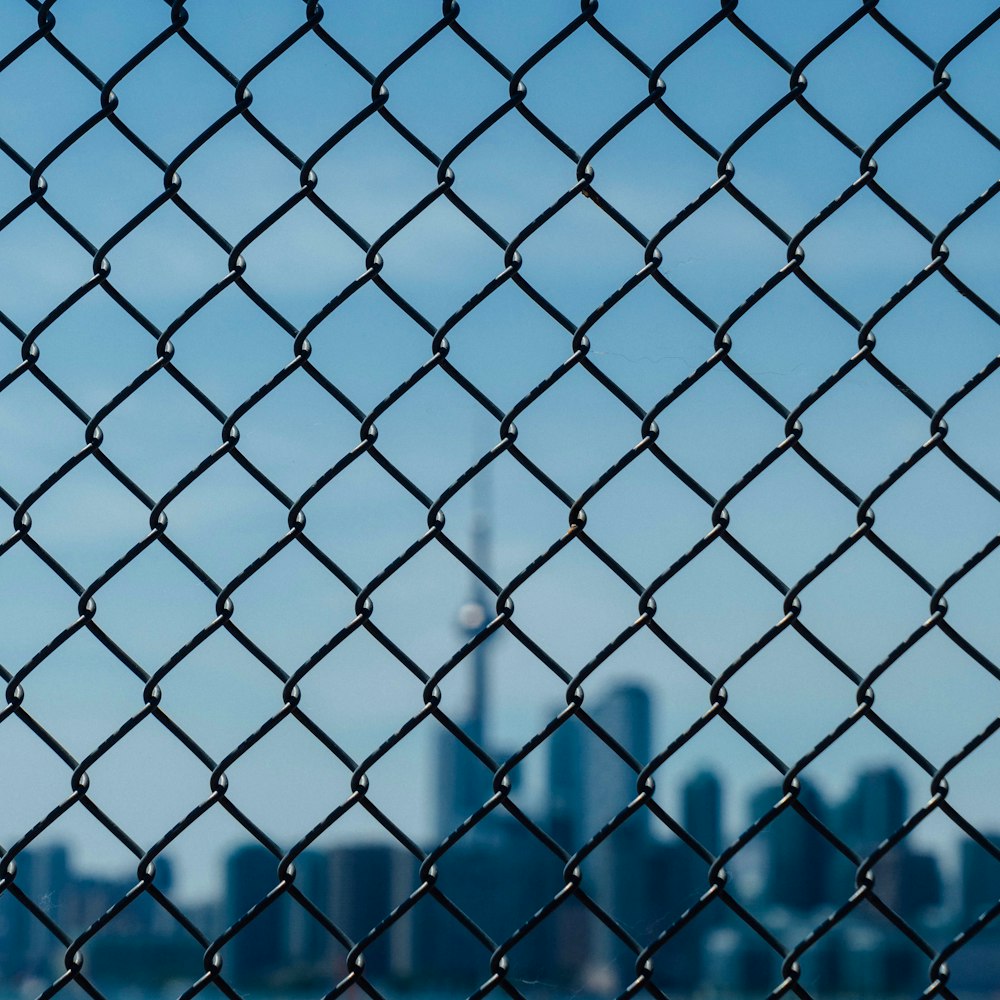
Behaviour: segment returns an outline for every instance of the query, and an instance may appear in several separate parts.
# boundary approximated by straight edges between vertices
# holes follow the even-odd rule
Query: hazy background
[[[878,710],[934,764],[942,764],[998,713],[1000,684],[942,635],[933,631],[875,684]],[[728,684],[730,711],[792,764],[855,708],[855,687],[789,630]],[[866,541],[804,591],[802,620],[862,675],[927,617],[928,598]],[[790,452],[729,504],[732,533],[790,585],[853,530],[856,509]],[[1000,506],[936,453],[875,503],[879,533],[932,582],[938,583],[999,531]],[[781,596],[719,541],[658,593],[658,622],[715,674],[781,617]],[[998,353],[996,325],[934,275],[877,326],[877,356],[936,406]],[[803,443],[861,496],[930,436],[926,417],[864,365],[805,414]],[[646,453],[587,504],[588,532],[640,581],[649,582],[710,529],[710,508]],[[733,327],[733,358],[790,408],[856,351],[856,332],[790,277]],[[998,178],[998,152],[937,101],[877,152],[879,182],[935,232]],[[783,438],[783,420],[720,367],[659,416],[660,446],[717,497]],[[640,420],[579,367],[517,417],[519,448],[574,497],[641,439]],[[635,595],[577,542],[515,592],[515,622],[572,673],[637,616]],[[422,707],[422,684],[361,630],[322,660],[301,684],[303,709],[359,761]],[[808,273],[864,319],[931,259],[927,243],[865,190],[804,241]],[[785,263],[785,247],[723,191],[661,243],[666,275],[717,322]],[[281,708],[281,683],[221,629],[162,680],[163,709],[217,760]],[[90,768],[91,797],[145,848],[209,794],[208,770],[157,722],[149,718]],[[712,335],[649,279],[591,329],[591,358],[643,406],[651,406],[712,353]],[[234,592],[235,623],[289,674],[353,616],[353,595],[295,543]],[[867,19],[807,68],[808,98],[863,147],[932,86],[931,72]],[[292,719],[228,769],[231,799],[285,847],[349,795],[349,771]],[[649,236],[716,179],[716,162],[651,108],[593,158],[594,188]],[[791,105],[732,157],[739,188],[793,233],[857,177],[858,161]],[[41,663],[24,682],[25,708],[79,760],[142,707],[142,683],[83,630]],[[377,419],[379,450],[433,498],[499,439],[497,422],[445,374],[437,370]],[[310,334],[314,364],[366,413],[432,355],[430,336],[369,283]],[[426,531],[426,510],[365,455],[306,505],[307,533],[362,584]],[[97,623],[150,673],[214,617],[215,596],[157,543],[97,592]],[[509,282],[451,331],[451,362],[506,411],[571,354],[570,336]],[[161,371],[101,421],[104,453],[156,500],[221,443],[219,421]],[[227,456],[168,505],[169,536],[223,585],[287,531],[286,510]],[[523,275],[577,324],[643,265],[643,249],[589,201],[578,198],[522,245]],[[513,111],[455,160],[456,192],[508,239],[575,183],[575,165]],[[358,420],[300,371],[238,420],[242,453],[293,498],[358,442]],[[293,358],[291,337],[232,286],[176,331],[174,364],[227,414]],[[148,533],[148,511],[90,457],[31,504],[32,536],[85,585]],[[720,149],[788,90],[788,76],[724,23],[664,72],[667,102]],[[503,269],[503,253],[441,198],[383,247],[384,278],[437,326]],[[647,79],[585,25],[526,75],[527,105],[579,152],[647,95]],[[318,194],[371,243],[435,185],[435,169],[376,114],[317,162]],[[97,287],[40,334],[40,368],[91,414],[156,360],[156,341]],[[507,83],[447,29],[388,79],[388,109],[440,156],[507,98]],[[244,249],[247,280],[297,327],[364,270],[364,253],[305,201]],[[107,252],[113,284],[161,330],[227,272],[227,256],[170,203]],[[298,171],[239,118],[181,164],[182,196],[233,244],[298,189]],[[48,202],[99,246],[164,190],[162,173],[103,121],[44,169]],[[303,159],[371,100],[369,84],[310,35],[252,81],[253,113]],[[115,85],[120,119],[168,161],[233,104],[232,87],[175,37]],[[429,674],[460,645],[455,618],[472,585],[468,572],[435,542],[374,593],[374,622]],[[100,106],[98,91],[43,41],[0,72],[0,136],[33,165]],[[35,205],[0,230],[0,310],[25,334],[92,275],[92,260]],[[83,424],[28,373],[0,392],[0,486],[19,502],[84,444]],[[22,543],[0,557],[0,662],[11,674],[76,618],[76,595]],[[491,470],[492,575],[504,584],[567,530],[567,508],[507,455]],[[169,7],[155,0],[58,0],[56,35],[104,79],[169,22]],[[70,770],[16,718],[0,723],[0,841],[7,847],[70,793]],[[588,699],[621,680],[641,678],[657,692],[656,743],[662,747],[708,708],[708,686],[648,632],[638,633],[585,683]],[[492,744],[520,747],[565,703],[565,685],[509,635],[492,643]],[[188,30],[239,76],[301,23],[298,0],[190,1]],[[436,2],[329,2],[323,26],[375,73],[440,16]],[[422,725],[371,771],[370,797],[418,841],[432,835],[434,720]],[[707,761],[725,777],[729,833],[743,828],[745,793],[775,776],[771,766],[717,719],[660,771],[657,793],[670,808],[679,778]],[[579,12],[570,0],[465,1],[460,22],[512,68]],[[717,5],[602,0],[599,18],[651,65],[712,14]],[[739,15],[794,62],[856,6],[743,0]],[[892,761],[909,776],[916,808],[929,779],[866,721],[809,767],[808,776],[836,795],[864,762]],[[246,834],[217,807],[173,845],[182,899],[214,893],[221,854]],[[988,2],[882,2],[878,8],[937,58],[991,9]],[[993,555],[949,594],[949,620],[986,655],[997,658],[1000,555]],[[991,29],[949,67],[954,97],[1000,131],[1000,28]],[[995,440],[1000,394],[993,378],[948,414],[950,444],[988,477],[1000,478]],[[996,297],[1000,244],[994,200],[949,237],[950,266],[984,298]],[[78,805],[36,842],[71,842],[83,867],[120,872],[135,861]],[[995,739],[954,772],[951,800],[974,823],[1000,826],[998,804],[982,793],[998,772]],[[9,48],[36,28],[28,3],[0,4],[0,36]],[[466,488],[444,507],[449,538],[468,546],[474,500]],[[0,213],[28,196],[26,173],[0,154]],[[370,818],[354,809],[321,843],[380,835]],[[445,710],[462,715],[466,681],[461,665],[442,683]],[[521,801],[537,809],[541,752],[525,762]],[[4,372],[21,363],[18,338],[3,330]],[[917,837],[944,844],[955,832],[937,818]]]

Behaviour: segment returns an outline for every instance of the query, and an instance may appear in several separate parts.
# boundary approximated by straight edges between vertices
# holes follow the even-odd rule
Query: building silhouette
[[[722,846],[722,787],[718,776],[709,770],[700,770],[684,783],[681,794],[682,808],[682,822],[688,833],[713,855],[718,855]]]
[[[770,904],[799,913],[807,913],[827,906],[835,894],[832,881],[835,852],[818,831],[792,806],[788,806],[763,830],[758,839],[763,848],[764,897]],[[782,787],[776,783],[760,790],[751,798],[750,813],[753,818],[762,817],[785,796]],[[816,788],[806,784],[798,796],[802,806],[821,823],[829,822],[828,807]]]
[[[374,929],[417,887],[417,860],[402,849],[381,843],[366,843],[335,848],[327,855],[325,897],[330,918],[354,942],[360,941]],[[407,925],[391,927],[365,950],[365,968],[372,976],[405,980],[414,974],[414,958],[413,937]]]
[[[653,891],[641,860],[650,853],[649,814],[643,807],[614,830],[584,861],[584,886],[613,917],[633,931],[640,931],[650,922]],[[583,799],[579,806],[585,833],[591,836],[614,819],[638,794],[636,772],[595,734],[589,734],[583,753]],[[591,714],[594,722],[643,767],[651,755],[651,699],[648,691],[636,684],[625,684],[611,690],[595,704]],[[612,968],[622,975],[631,956],[620,948],[613,935],[599,934],[590,950],[592,965],[599,969]]]
[[[254,918],[226,947],[225,962],[237,981],[252,984],[268,982],[280,974],[284,963],[286,930],[281,904],[274,903]],[[278,883],[277,860],[271,852],[258,844],[248,844],[236,849],[227,859],[224,896],[225,922],[231,926],[258,905]]]
[[[908,795],[903,776],[895,769],[888,766],[865,769],[858,777],[852,791],[841,805],[836,818],[845,838],[862,853],[867,854],[904,823],[908,813],[907,803]]]
[[[566,850],[574,851],[583,843],[584,817],[581,808],[585,793],[583,751],[584,727],[574,716],[570,716],[545,741],[548,833]],[[553,715],[558,716],[558,710],[554,710]]]

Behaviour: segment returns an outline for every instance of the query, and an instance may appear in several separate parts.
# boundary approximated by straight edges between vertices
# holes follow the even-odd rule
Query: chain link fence
[[[987,215],[1000,180],[931,225],[877,171],[880,153],[936,115],[992,159],[1000,148],[986,103],[957,98],[951,71],[995,34],[1000,13],[948,8],[949,44],[930,53],[906,14],[872,0],[778,18],[830,22],[791,52],[735,0],[714,8],[551,4],[559,23],[515,62],[480,24],[481,8],[445,0],[387,63],[368,63],[349,39],[360,9],[287,0],[259,12],[181,1],[90,8],[67,0],[7,0],[0,82],[5,189],[0,231],[9,255],[0,320],[15,354],[0,383],[9,440],[0,491],[13,525],[0,550],[5,603],[18,609],[41,571],[55,592],[7,625],[45,640],[0,667],[7,689],[0,730],[23,732],[55,771],[8,752],[2,770],[51,795],[29,823],[3,826],[1,985],[16,995],[114,997],[123,984],[185,996],[271,991],[335,997],[356,990],[376,998],[411,989],[439,995],[795,996],[994,996],[999,981],[1000,841],[949,798],[949,782],[998,732],[998,717],[932,760],[875,691],[917,645],[947,639],[992,687],[1000,674],[981,629],[996,616],[987,567],[1000,535],[963,552],[939,506],[928,529],[945,547],[934,576],[876,525],[876,514],[929,464],[1000,503],[989,462],[949,442],[949,416],[969,400],[987,398],[1000,357],[956,378],[939,400],[880,350],[879,333],[930,282],[996,331],[992,289],[954,266],[947,242]],[[783,732],[745,723],[730,691],[791,634],[856,692],[854,706],[794,757],[775,750]],[[855,526],[791,576],[741,536],[740,501],[792,455],[855,513]],[[631,594],[632,612],[577,665],[566,662],[524,622],[535,581],[568,552],[584,552]],[[929,602],[872,662],[852,662],[806,621],[811,592],[843,572],[849,593],[866,585],[851,558],[863,548]],[[771,624],[722,664],[695,654],[671,608],[670,585],[723,550],[772,595]],[[518,425],[573,379],[584,379],[629,420],[629,443],[575,489],[519,439]],[[803,393],[785,394],[739,355],[740,329],[791,285],[854,339]],[[788,229],[741,178],[741,160],[795,114],[851,163],[852,178]],[[715,312],[687,287],[670,239],[721,205],[758,224],[782,261],[733,306]],[[810,269],[810,248],[864,197],[921,247],[921,260],[871,309],[855,309],[850,282],[832,287]],[[602,182],[602,157],[625,145],[631,125],[653,119],[714,175],[658,220],[634,221]],[[294,754],[282,781],[293,797],[319,805],[321,818],[282,844],[231,793],[231,776],[291,725],[319,743],[344,780],[343,792],[297,779]],[[359,756],[303,695],[319,663],[364,635],[396,671],[342,692],[349,712],[406,683],[421,693],[395,729]],[[632,271],[593,309],[564,309],[587,300],[586,280],[560,298],[531,277],[533,246],[583,203],[630,248]],[[660,430],[694,397],[699,422],[719,408],[697,392],[721,374],[784,428],[723,481],[709,483],[684,459],[684,433]],[[810,440],[810,419],[859,372],[890,398],[847,447],[861,452],[895,406],[921,429],[864,492]],[[300,658],[275,654],[238,612],[243,597],[291,552],[351,599],[341,620],[325,604],[310,619],[324,640]],[[852,110],[811,101],[809,74],[863,34],[877,55],[921,78],[920,93],[863,143],[842,124]],[[101,765],[123,747],[138,758],[139,780],[120,794],[143,795],[161,765],[128,742],[147,726],[192,757],[197,802],[153,835],[140,837],[101,803]],[[248,557],[221,573],[174,531],[174,510],[226,506],[203,487],[222,463],[235,463],[284,520]],[[226,746],[210,739],[239,700],[239,685],[201,698],[216,721],[196,732],[168,710],[171,680],[222,636],[277,682],[273,699],[252,731]],[[31,687],[82,636],[115,667],[93,696],[111,702],[119,685],[139,683],[142,703],[84,748],[63,741]],[[469,580],[460,614],[461,641],[432,663],[378,622],[407,566],[443,550]],[[581,145],[533,103],[532,75],[583,41],[627,79],[635,99]],[[682,375],[640,358],[659,388],[639,399],[601,345],[601,321],[648,290],[703,336]],[[380,428],[436,378],[475,412],[483,443],[471,460],[454,436],[432,442],[460,470],[433,490],[380,441]],[[650,548],[674,509],[661,504],[661,522],[634,517],[615,485],[650,461],[702,512],[680,552],[643,576],[589,525],[587,513],[605,501],[628,534]],[[413,325],[411,354],[377,348],[374,369],[396,380],[365,400],[316,356],[328,322],[371,293]],[[376,505],[353,525],[378,564],[358,575],[309,523],[325,491],[364,465],[422,511],[423,524],[397,546],[400,526]],[[453,356],[467,324],[506,293],[560,330],[559,358],[507,401],[491,391],[490,369],[522,363],[503,313],[486,328],[494,355],[477,376]],[[486,658],[501,635],[559,687],[564,700],[521,746],[499,753],[485,723],[490,680]],[[708,700],[664,743],[651,736],[650,692],[637,682],[584,698],[636,636],[654,641],[704,685]],[[500,225],[462,196],[462,167],[482,139],[515,122],[553,157],[560,187],[549,201],[534,171],[495,196],[519,221]],[[229,232],[187,196],[189,170],[236,124],[291,182],[274,205],[256,215],[257,153],[227,163],[249,224]],[[503,460],[562,510],[561,529],[501,575],[489,542],[499,510],[486,483]],[[752,798],[750,822],[726,820],[719,777],[703,769],[674,800],[661,797],[673,763],[721,728],[769,768],[773,784]],[[431,181],[397,211],[388,173],[369,228],[357,228],[349,186],[322,188],[325,161],[378,123],[396,143],[385,169]],[[225,905],[188,904],[171,891],[168,856],[208,816],[223,813],[245,839],[224,862]],[[444,206],[502,258],[502,269],[435,316],[404,267],[420,258],[446,273],[463,265],[433,213]],[[829,807],[809,776],[861,727],[873,727],[919,777],[925,801],[915,810],[893,769],[868,769],[839,809]],[[79,569],[71,545],[103,531],[83,510],[85,487],[74,477],[97,466],[147,521],[143,532],[109,558]],[[379,767],[410,755],[415,734],[434,734],[435,835],[408,830],[379,793]],[[97,238],[60,197],[60,180],[83,206],[108,182],[125,199],[129,182],[86,146],[103,129],[162,188]],[[228,294],[283,333],[280,354],[229,341],[197,377],[185,366],[186,334]],[[102,608],[108,593],[154,580],[153,596],[131,605],[131,622],[158,636],[158,612],[184,626],[174,573],[215,608],[160,656],[137,654]],[[318,471],[290,490],[245,429],[289,388],[307,401],[293,420]],[[158,413],[139,435],[138,466],[113,448],[116,430],[142,421],[150,386],[165,386],[212,427],[213,442],[178,471],[157,445],[188,434],[183,420]],[[401,110],[409,87],[450,126],[447,100],[485,73],[507,96],[441,146]],[[135,860],[130,882],[75,875],[58,839],[67,817],[80,817]],[[61,361],[55,330],[98,300],[144,332],[141,365],[121,379],[111,325],[87,318],[92,337]],[[142,99],[129,112],[129,84],[149,71],[166,113],[195,110],[200,126],[169,154],[145,137]],[[249,66],[227,65],[227,21],[290,17]],[[779,94],[735,127],[722,112],[740,97],[744,59],[787,81]],[[944,825],[962,840],[960,900],[949,897],[920,833]],[[690,62],[723,34],[737,52],[735,88],[715,90],[712,65]],[[285,309],[285,286],[333,259],[316,308]],[[280,68],[299,88],[285,122],[253,95]],[[359,813],[383,838],[325,851],[323,838]],[[69,483],[69,500],[57,520],[71,548],[48,542],[37,513]],[[154,228],[171,211],[226,267],[219,278],[174,230]],[[545,759],[549,770],[539,809],[517,785],[525,763]],[[372,35],[408,30],[418,5],[378,8]],[[803,680],[769,698],[790,726],[811,693]],[[421,85],[445,41],[469,73]],[[979,594],[971,630],[949,616],[949,595],[961,585]],[[281,242],[289,219],[306,210],[320,237],[295,246]],[[303,55],[308,45],[341,73],[325,92]],[[71,244],[90,269],[81,281],[46,240]],[[367,95],[310,143],[309,125],[349,105],[356,91]],[[721,106],[703,121],[680,111],[692,93]],[[758,253],[723,226],[716,240],[738,259]],[[469,707],[457,709],[442,692],[464,677]],[[904,269],[909,259],[888,240],[872,252]],[[253,262],[270,239],[277,248],[273,276]],[[958,313],[935,318],[945,354]],[[343,278],[322,238],[347,248]],[[157,489],[134,470],[144,461],[163,472]],[[700,595],[723,606],[726,574]],[[566,241],[552,249],[557,268],[573,268]],[[136,265],[136,238],[147,232],[154,249]],[[172,290],[167,305],[144,294],[159,281]],[[48,442],[69,421],[67,455]],[[921,181],[932,171],[918,157],[908,177]],[[665,24],[677,35],[651,60]],[[862,82],[873,64],[863,55],[852,70]],[[659,164],[661,186],[672,185],[670,158]],[[785,531],[780,514],[764,510],[772,532]],[[223,26],[207,42],[198,17]],[[951,977],[966,957],[969,988]],[[447,521],[463,501],[475,516]],[[129,569],[156,556],[147,578]],[[531,18],[515,4],[500,19]],[[37,309],[10,307],[30,292]],[[790,329],[777,358],[794,354]],[[223,336],[212,319],[198,337]],[[353,337],[372,336],[355,316]],[[347,426],[348,445],[329,444]]]

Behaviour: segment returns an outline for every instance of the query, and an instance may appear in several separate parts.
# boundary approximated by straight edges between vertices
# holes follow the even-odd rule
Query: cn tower
[[[486,802],[491,792],[491,776],[480,760],[451,734],[444,732],[441,737],[437,768],[439,773],[438,802],[439,834],[443,839]],[[467,736],[489,752],[488,707],[489,640],[475,646],[455,672],[465,670],[470,682],[469,695],[464,717],[454,719]],[[490,573],[491,543],[487,473],[482,471],[473,482],[473,506],[470,556],[483,571]],[[472,579],[468,601],[458,611],[458,628],[463,645],[476,637],[492,617],[490,592],[477,577]]]

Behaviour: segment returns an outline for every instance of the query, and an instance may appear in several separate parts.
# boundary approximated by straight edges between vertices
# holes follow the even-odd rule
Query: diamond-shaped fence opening
[[[409,211],[411,207],[437,186],[435,164],[397,134],[396,130],[380,115],[370,114],[322,155],[316,164],[317,181],[316,192],[327,204],[357,230],[370,239],[375,239]]]
[[[176,157],[227,111],[232,94],[227,81],[199,56],[180,36],[175,34],[161,39],[156,46],[138,65],[129,68],[115,91],[121,102],[115,112],[123,124],[144,143],[168,160]],[[170,88],[163,85],[176,71],[178,78]]]
[[[761,997],[982,1000],[1000,983],[1000,815],[995,794],[1000,715],[997,411],[1000,8],[871,0],[806,5],[748,0],[663,5],[609,0],[551,2],[246,0],[238,9],[201,0],[8,0],[0,9],[0,496],[9,518],[0,569],[0,996],[71,1000],[366,996],[373,1000]]]
[[[499,231],[511,239],[545,211],[575,180],[575,166],[564,153],[545,139],[524,116],[511,109],[472,142],[462,148],[455,158],[455,174],[454,193]],[[517,149],[517,157],[505,155],[511,149]]]
[[[101,745],[103,741],[144,708],[143,694],[144,680],[131,671],[129,664],[117,657],[85,629],[75,632],[63,643],[32,668],[23,681],[25,711],[52,735],[80,761]],[[65,699],[71,700],[77,708],[71,719],[59,710],[59,702]]]
[[[996,356],[993,321],[940,274],[935,274],[906,297],[878,326],[879,354],[896,374],[933,405],[942,405],[955,393],[956,389],[985,369]],[[964,408],[987,405],[990,391],[988,380],[976,394],[961,394],[958,405]],[[951,331],[949,338],[941,338],[938,333],[945,326]]]
[[[71,224],[95,243],[103,243],[126,225],[163,191],[163,171],[108,122],[101,121],[60,154],[47,171],[46,180],[50,186],[47,196],[51,204]]]
[[[149,331],[101,289],[94,289],[48,324],[35,342],[44,359],[37,368],[47,375],[88,414],[94,413],[113,400],[117,394],[142,374],[155,361],[155,341]]]
[[[5,299],[3,313],[9,319],[5,325],[18,324],[22,332],[21,339],[75,291],[86,283],[92,272],[90,253],[65,231],[37,205],[21,202],[0,235],[0,257],[6,273],[3,286]],[[37,255],[22,253],[25,245],[35,246]]]
[[[578,195],[524,240],[522,253],[524,261],[520,274],[535,290],[576,323],[581,324],[641,268],[643,263],[643,246],[617,225],[588,199]]]
[[[237,117],[212,136],[212,140],[203,144],[184,161],[183,197],[202,217],[231,241],[239,239],[254,229],[260,220],[279,208],[285,200],[299,190],[299,171],[295,164],[277,150],[242,118]]]

